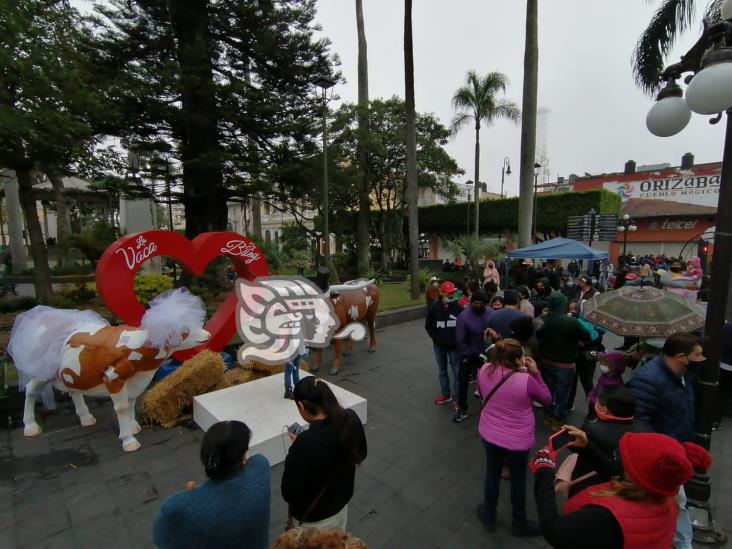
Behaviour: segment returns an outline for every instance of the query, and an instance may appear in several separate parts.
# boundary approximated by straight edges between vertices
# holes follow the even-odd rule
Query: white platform
[[[291,443],[283,428],[295,422],[305,425],[304,421],[298,412],[294,401],[283,398],[284,390],[284,374],[280,373],[272,376],[202,395],[194,398],[193,411],[194,421],[205,431],[216,422],[230,420],[240,420],[247,424],[252,431],[249,455],[259,453],[264,455],[273,466],[283,461]],[[367,419],[367,400],[333,384],[328,383],[342,407],[353,409],[365,425]],[[301,371],[299,376],[303,377],[311,374]]]

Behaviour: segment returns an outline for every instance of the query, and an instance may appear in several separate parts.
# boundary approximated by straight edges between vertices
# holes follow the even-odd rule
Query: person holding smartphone
[[[309,425],[308,429],[297,434],[290,428],[290,438],[294,440],[286,458],[281,486],[282,495],[289,507],[289,526],[345,529],[347,522],[347,506],[354,492],[356,466],[364,461],[367,455],[367,444],[363,426],[355,411],[342,408],[327,383],[314,376],[309,376],[300,380],[295,386],[293,392],[294,400],[301,416]]]
[[[531,358],[524,355],[522,344],[516,339],[509,338],[496,341],[490,363],[485,363],[479,372],[477,380],[483,403],[478,428],[486,454],[486,473],[484,487],[484,503],[477,508],[478,517],[488,532],[496,532],[497,507],[502,467],[505,459],[510,472],[512,513],[512,535],[517,536],[531,536],[540,534],[537,523],[528,520],[526,508],[526,473],[530,450],[534,444],[535,422],[532,406],[534,400],[544,405],[551,404],[551,395],[539,372],[536,362]]]

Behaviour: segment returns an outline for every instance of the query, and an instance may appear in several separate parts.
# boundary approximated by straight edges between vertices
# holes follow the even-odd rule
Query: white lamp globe
[[[710,115],[725,111],[732,106],[732,62],[727,61],[710,64],[694,76],[689,85],[686,92],[686,101],[689,108],[698,114]]]
[[[659,100],[652,106],[647,115],[646,120],[646,126],[651,133],[659,137],[669,137],[677,134],[686,127],[691,117],[691,111],[682,97],[678,96],[669,96]]]
[[[732,18],[732,0],[725,0],[721,7],[721,13],[722,19],[726,20]]]
[[[617,228],[617,231],[622,233],[623,232],[625,231],[625,227],[621,225],[620,224]]]

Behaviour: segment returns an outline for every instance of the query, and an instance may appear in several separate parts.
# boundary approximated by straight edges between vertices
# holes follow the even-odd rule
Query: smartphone
[[[550,436],[548,440],[550,449],[555,453],[567,446],[575,439],[571,436],[568,430],[564,429],[560,429],[560,430],[554,433]]]
[[[294,423],[288,427],[288,431],[294,435],[296,436],[303,432],[304,431],[304,427],[298,423],[296,422]]]

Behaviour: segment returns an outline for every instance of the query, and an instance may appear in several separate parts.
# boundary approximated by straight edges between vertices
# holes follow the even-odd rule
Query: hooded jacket
[[[566,296],[556,291],[551,293],[548,299],[549,314],[545,316],[543,325],[537,332],[538,343],[542,358],[553,362],[566,363],[576,363],[580,343],[589,343],[592,339],[591,334],[583,327],[577,319],[568,316],[568,302]]]
[[[445,306],[440,299],[430,305],[425,323],[425,329],[435,344],[448,349],[455,349],[457,345],[456,336],[456,331],[457,319],[464,310],[462,306],[455,300],[448,302]]]

